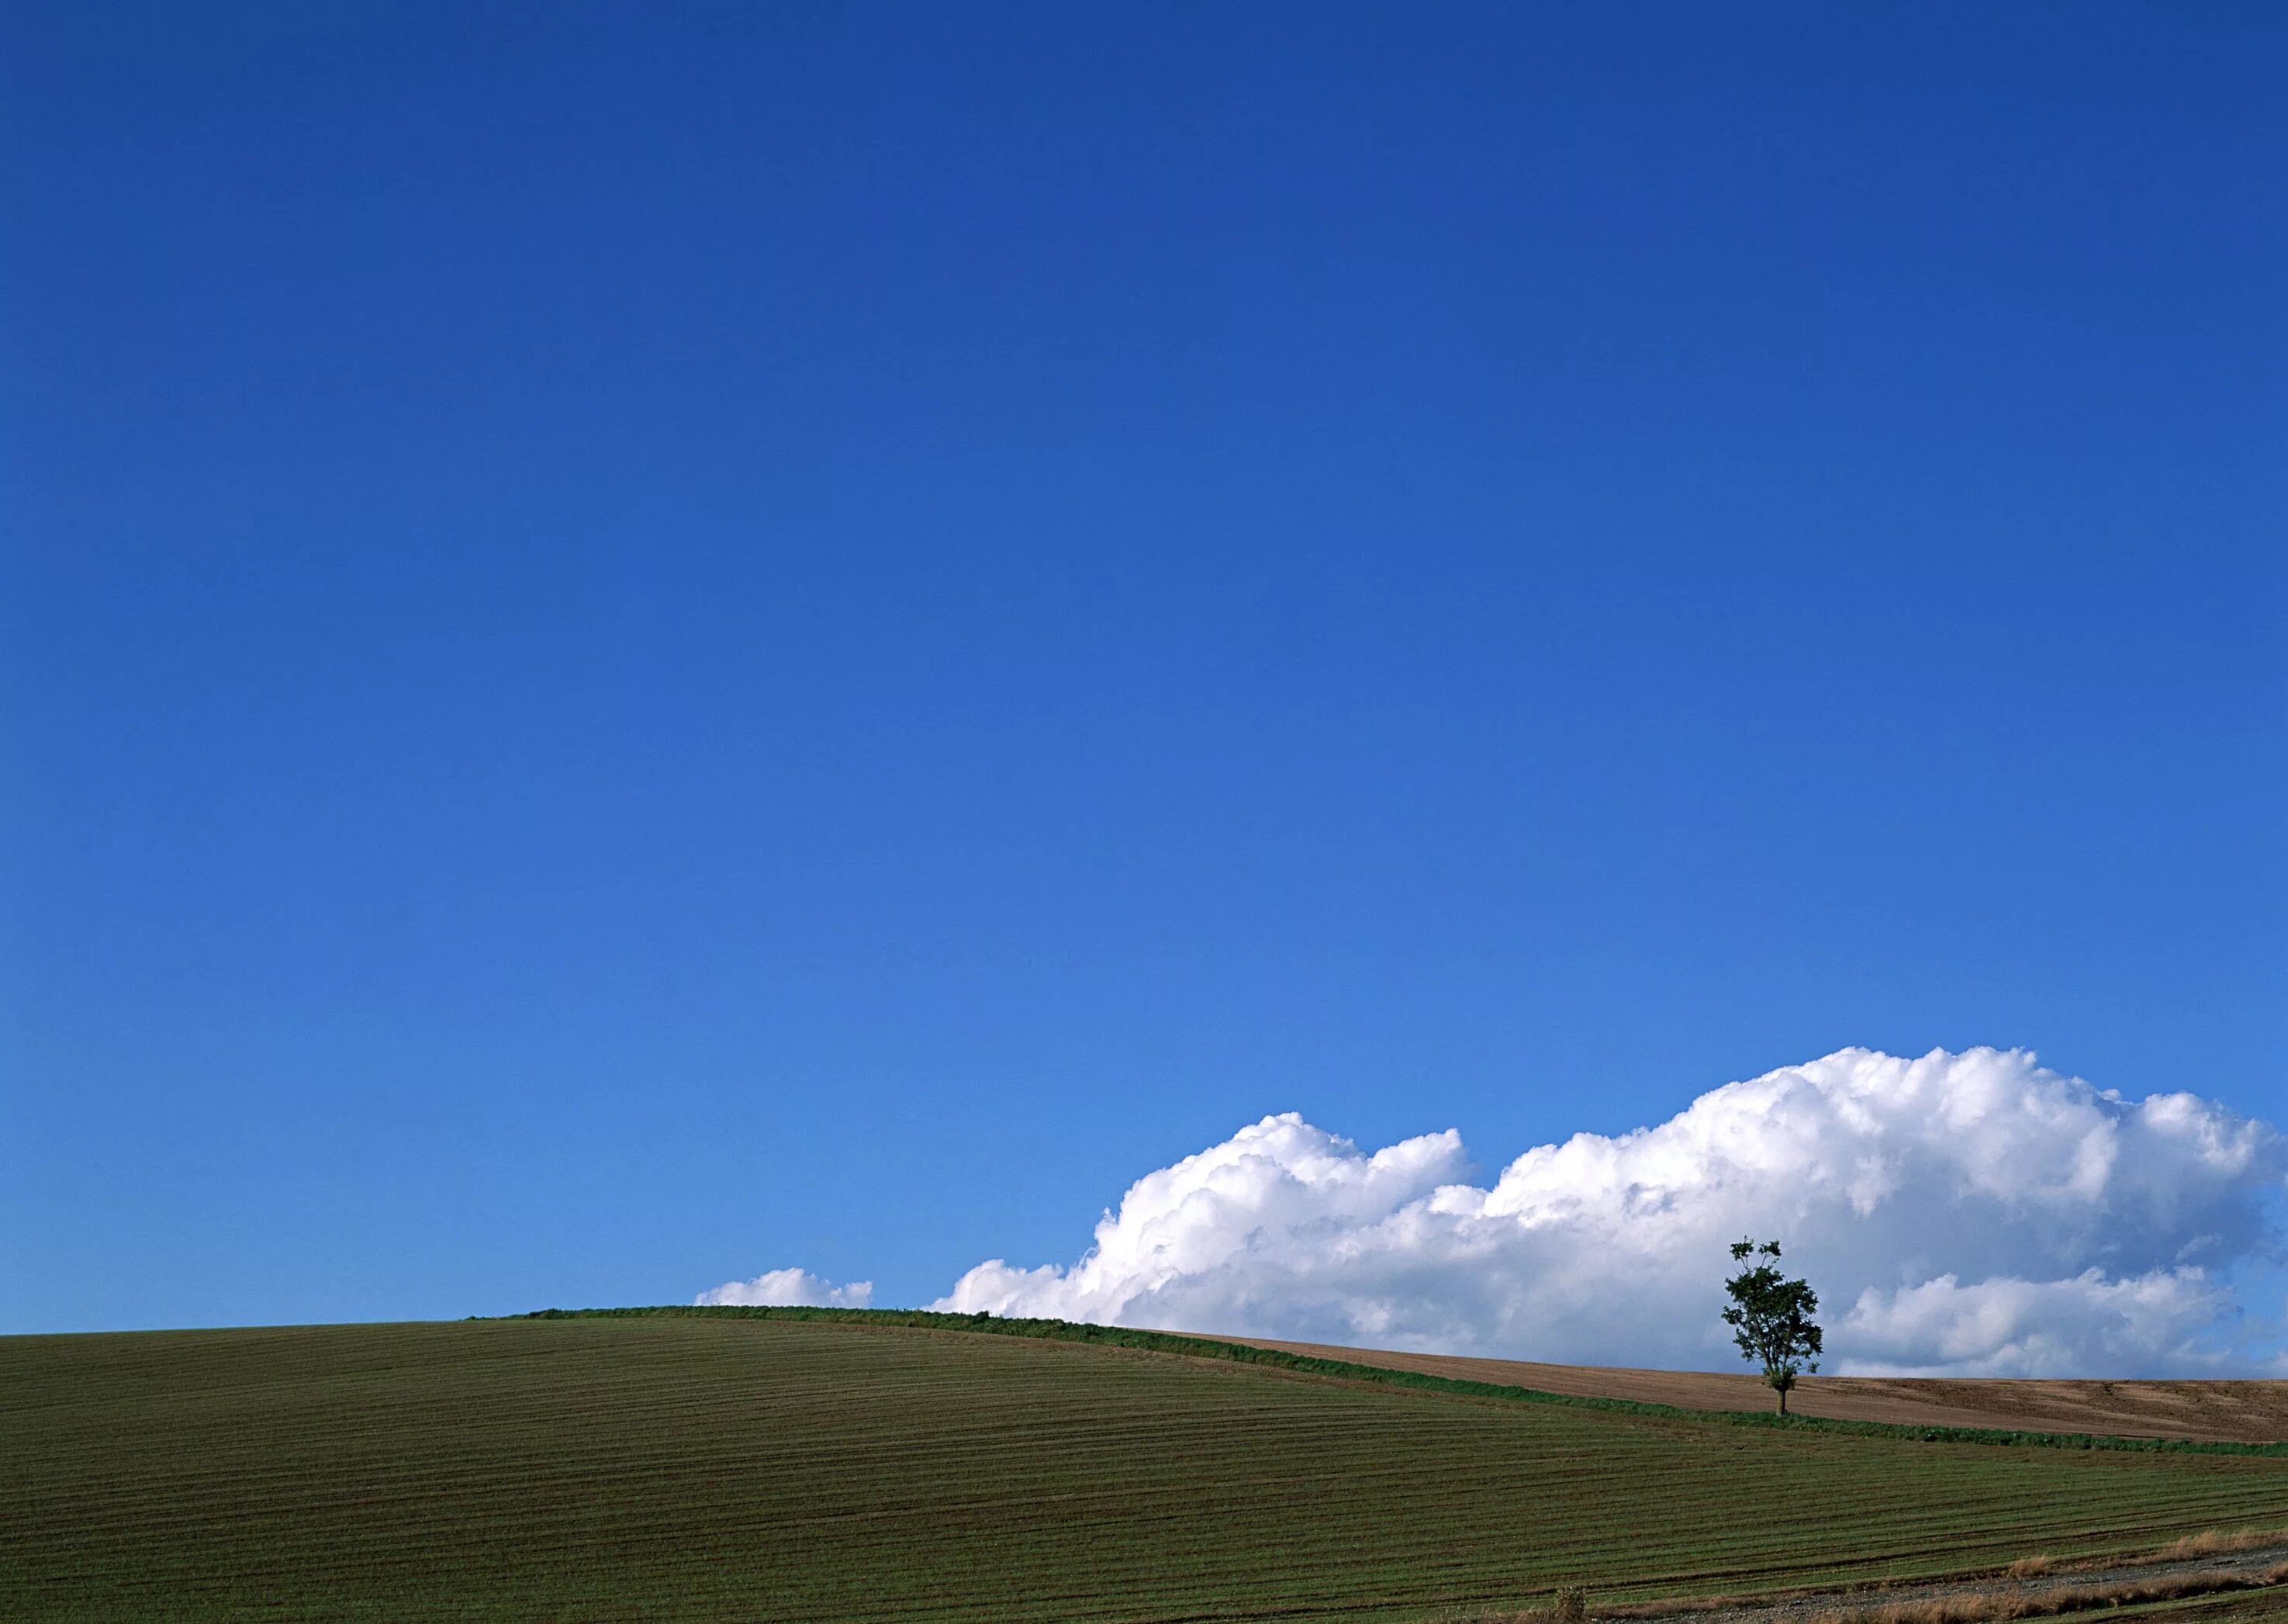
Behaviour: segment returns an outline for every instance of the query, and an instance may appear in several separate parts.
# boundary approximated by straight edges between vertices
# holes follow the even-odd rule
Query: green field
[[[2125,1549],[2202,1529],[2288,1524],[2288,1458],[1973,1446],[1517,1402],[1124,1348],[844,1320],[807,1322],[689,1315],[0,1339],[0,1618],[977,1620],[1417,1619],[1537,1601],[1559,1584],[1585,1586],[1593,1604],[1992,1567],[2021,1555]]]

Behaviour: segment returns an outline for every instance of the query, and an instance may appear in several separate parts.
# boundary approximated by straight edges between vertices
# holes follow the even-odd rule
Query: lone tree
[[[1787,1414],[1787,1395],[1800,1370],[1816,1373],[1823,1343],[1821,1327],[1808,1318],[1819,1306],[1816,1295],[1804,1279],[1786,1279],[1772,1261],[1748,1264],[1752,1257],[1775,1261],[1782,1256],[1779,1243],[1744,1240],[1730,1246],[1731,1257],[1744,1266],[1725,1284],[1733,1305],[1722,1311],[1722,1319],[1734,1328],[1736,1343],[1745,1359],[1761,1364],[1765,1379],[1778,1395],[1778,1414]]]

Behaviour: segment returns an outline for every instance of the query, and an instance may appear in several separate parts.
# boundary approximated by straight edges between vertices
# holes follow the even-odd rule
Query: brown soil
[[[1927,1426],[1958,1426],[2226,1441],[2271,1442],[2288,1439],[2288,1381],[2109,1381],[2027,1379],[1927,1379],[1806,1376],[1789,1397],[1790,1410],[1808,1415]],[[1772,1391],[1752,1373],[1705,1373],[1585,1367],[1400,1352],[1248,1338],[1218,1338],[1304,1355],[1577,1396],[1620,1398],[1707,1410],[1769,1409]]]
[[[2271,1588],[2281,1584],[2288,1546],[2277,1544],[2242,1551],[2156,1562],[2088,1565],[2035,1577],[1943,1580],[1841,1592],[1801,1594],[1763,1601],[1665,1611],[1656,1605],[1617,1610],[1620,1616],[1669,1624],[1851,1624],[1860,1620],[1893,1624],[1950,1624],[1953,1620],[2065,1614],[2115,1605],[2246,1588]]]

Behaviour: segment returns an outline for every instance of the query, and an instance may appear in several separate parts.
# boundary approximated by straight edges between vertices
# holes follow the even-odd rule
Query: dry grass
[[[2209,1530],[2181,1537],[2167,1544],[2140,1553],[2064,1558],[2043,1553],[2017,1558],[2005,1571],[2006,1578],[2024,1579],[2094,1566],[2149,1565],[2260,1549],[2288,1542],[2288,1528],[2251,1529],[2230,1532]]]
[[[1610,1619],[1660,1619],[1762,1606],[1798,1598],[1810,1592],[1784,1590],[1761,1593],[1715,1593],[1696,1596],[1620,1604],[1600,1609],[1598,1617]],[[1468,1624],[1477,1624],[1474,1614]]]
[[[2236,1589],[2268,1588],[2288,1580],[2288,1562],[2255,1575],[2207,1573],[2076,1587],[2036,1596],[1964,1595],[1945,1598],[1863,1603],[1821,1612],[1812,1624],[1975,1624],[1979,1621],[2042,1616],[2097,1606],[2173,1599]],[[2288,1528],[2249,1528],[2230,1532],[2206,1529],[2142,1552],[2067,1558],[2041,1554],[2020,1557],[2003,1570],[2003,1577],[2017,1581],[2099,1567],[2149,1566],[2288,1544]],[[1706,1596],[1683,1602],[1632,1604],[1607,1609],[1603,1616],[1618,1620],[1757,1608],[1809,1599],[1800,1591],[1755,1596],[1734,1595]],[[1553,1616],[1545,1612],[1489,1616],[1484,1624],[1507,1624],[1513,1620],[1545,1624]]]
[[[1451,1624],[1585,1624],[1589,1616],[1584,1594],[1577,1589],[1560,1590],[1546,1607],[1492,1613],[1478,1613],[1453,1620]]]
[[[2184,1536],[2138,1560],[2147,1562],[2162,1562],[2215,1554],[2231,1553],[2288,1542],[2288,1529],[2246,1529],[2229,1533],[2212,1530]]]
[[[2044,1590],[1958,1595],[1903,1601],[1868,1607],[1839,1608],[1815,1614],[1811,1624],[1993,1624],[1997,1621],[2053,1616],[2092,1609],[2165,1601],[2228,1591],[2268,1588],[2288,1580],[2288,1562],[2252,1573],[2195,1573],[2117,1581],[2109,1584],[2059,1587]]]

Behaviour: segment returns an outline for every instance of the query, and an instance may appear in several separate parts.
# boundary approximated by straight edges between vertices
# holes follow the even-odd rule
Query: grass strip
[[[1161,1331],[1061,1320],[925,1311],[731,1305],[659,1305],[638,1307],[535,1311],[527,1314],[490,1318],[530,1319],[705,1318],[834,1322],[959,1332],[1107,1345],[1276,1368],[1303,1374],[1450,1394],[1728,1425],[1927,1442],[2019,1447],[2288,1458],[2288,1443],[2260,1444],[1871,1422],[1752,1411],[1705,1410],[1636,1400],[1561,1394],[1525,1387],[1422,1374]]]

